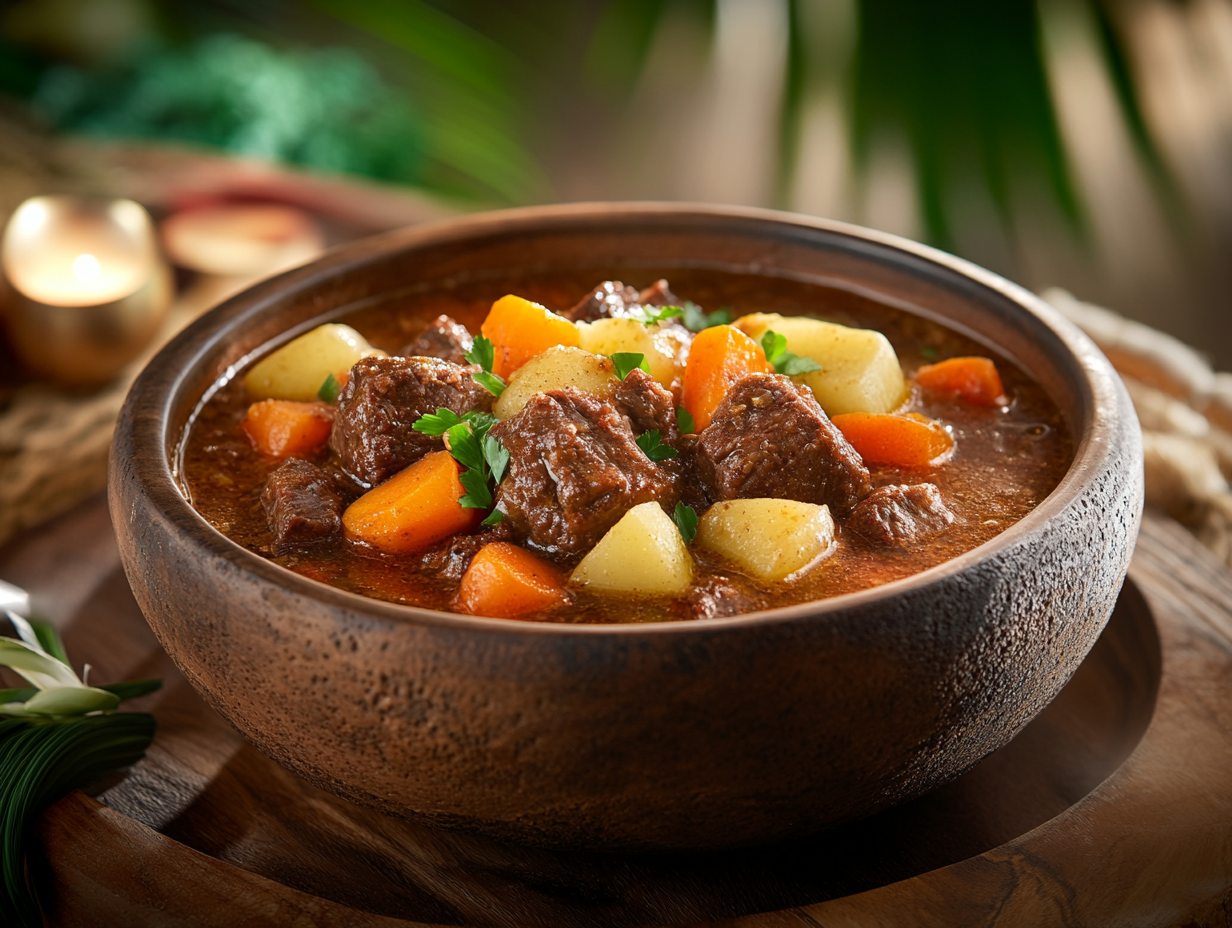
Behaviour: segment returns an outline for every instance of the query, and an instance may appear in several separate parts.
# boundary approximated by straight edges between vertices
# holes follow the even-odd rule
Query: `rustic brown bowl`
[[[480,215],[396,232],[348,246],[233,298],[192,325],[153,360],[132,388],[116,430],[110,477],[111,508],[126,571],[137,600],[162,644],[204,698],[262,751],[313,783],[350,799],[419,820],[539,844],[616,849],[703,848],[749,844],[817,830],[910,799],[955,777],[1008,741],[1058,693],[1100,634],[1122,584],[1139,524],[1142,499],[1141,447],[1136,419],[1121,383],[1091,341],[1030,293],[964,261],[889,235],[783,213],[714,207],[628,204],[550,207]],[[721,620],[621,626],[565,626],[468,617],[378,602],[308,580],[245,550],[208,525],[187,503],[175,479],[177,444],[191,414],[215,383],[263,345],[363,305],[406,299],[427,287],[484,282],[499,296],[529,273],[644,277],[670,271],[735,275],[767,290],[809,284],[867,296],[949,324],[1000,350],[1033,374],[1059,405],[1077,442],[1074,462],[1056,490],[1029,516],[987,544],[921,574],[857,594]]]

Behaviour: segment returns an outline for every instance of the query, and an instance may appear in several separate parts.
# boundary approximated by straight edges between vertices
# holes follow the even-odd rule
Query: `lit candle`
[[[0,260],[10,291],[3,303],[11,340],[19,356],[37,372],[69,384],[88,384],[107,380],[141,352],[157,332],[172,294],[169,273],[160,256],[151,219],[141,206],[130,200],[103,200],[50,195],[25,201],[10,218],[0,248]]]

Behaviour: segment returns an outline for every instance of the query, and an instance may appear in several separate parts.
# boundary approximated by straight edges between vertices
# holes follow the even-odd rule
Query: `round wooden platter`
[[[202,703],[161,651],[137,609],[122,574],[104,503],[97,498],[0,550],[0,577],[30,589],[39,612],[61,625],[71,658],[92,664],[92,679],[103,682],[162,676],[165,688],[132,706],[154,712],[160,728],[145,761],[90,796],[75,792],[47,811],[39,825],[42,853],[31,862],[51,924],[68,926],[451,925],[631,926],[722,923],[747,928],[781,926],[1232,925],[1232,576],[1174,522],[1147,516],[1125,591],[1103,637],[1062,694],[1015,741],[948,786],[898,809],[813,837],[774,846],[721,853],[663,856],[569,854],[510,846],[468,835],[432,830],[336,799],[296,779],[250,747]]]

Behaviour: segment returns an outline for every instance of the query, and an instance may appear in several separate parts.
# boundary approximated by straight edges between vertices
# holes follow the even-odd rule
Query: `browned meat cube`
[[[767,597],[742,578],[711,574],[696,582],[684,597],[672,603],[673,617],[686,620],[722,618],[754,611],[764,608]]]
[[[735,383],[715,411],[710,425],[700,434],[694,463],[711,499],[776,498],[828,505],[835,515],[843,516],[871,491],[870,474],[859,455],[827,417],[807,387],[796,386],[786,375],[752,374]]]
[[[341,392],[329,445],[352,475],[369,485],[376,485],[429,453],[443,447],[441,439],[414,431],[412,425],[422,416],[443,407],[459,415],[474,409],[490,410],[492,396],[472,379],[472,369],[438,359],[425,357],[363,358],[352,367],[348,382]]]
[[[669,514],[675,508],[676,494],[672,473],[650,461],[636,444],[628,419],[608,403],[572,387],[535,395],[519,413],[495,425],[489,434],[499,439],[510,455],[509,471],[499,487],[496,503],[518,533],[544,552],[571,556],[585,553],[633,506],[650,501],[659,502]]]
[[[561,313],[564,317],[576,322],[591,322],[599,319],[629,317],[639,306],[639,296],[637,290],[618,281],[604,281],[575,306]]]
[[[660,279],[652,285],[642,290],[638,296],[637,302],[645,306],[663,307],[668,306],[683,306],[681,302],[670,289],[666,279]]]
[[[334,534],[340,529],[343,500],[332,478],[325,471],[308,461],[293,458],[286,461],[268,476],[261,494],[261,500],[270,530],[274,537],[273,550],[279,554]]]
[[[634,433],[638,435],[651,430],[659,430],[661,443],[675,445],[679,437],[674,404],[672,394],[661,386],[648,374],[639,368],[634,368],[616,388],[613,401],[618,410],[630,418]]]
[[[856,507],[846,522],[845,527],[878,544],[894,547],[903,547],[945,530],[957,520],[945,504],[937,487],[930,483],[916,485],[893,485],[880,488],[874,491]]]
[[[467,365],[465,356],[473,346],[473,338],[467,328],[447,315],[440,315],[428,325],[418,337],[403,348],[398,354],[404,357],[433,357],[461,365]]]

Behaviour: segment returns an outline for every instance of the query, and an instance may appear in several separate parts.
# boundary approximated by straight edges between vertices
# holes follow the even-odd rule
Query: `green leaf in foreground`
[[[686,544],[691,543],[696,536],[699,518],[695,510],[683,503],[678,503],[675,508],[673,519],[679,530],[682,537]]]
[[[683,323],[691,332],[699,332],[707,328],[731,323],[732,315],[730,308],[724,307],[710,313],[706,313],[699,307],[690,301],[686,301],[683,306]]]
[[[792,376],[822,370],[822,366],[810,358],[796,355],[786,349],[787,340],[785,335],[769,330],[762,336],[761,345],[768,361],[774,368],[777,373]]]
[[[650,369],[643,353],[627,352],[616,352],[609,357],[613,362],[618,379],[623,381],[633,369],[640,369],[649,374]]]
[[[674,447],[660,443],[660,430],[649,430],[636,438],[636,442],[647,457],[656,462],[676,457],[679,453]]]
[[[335,375],[331,373],[327,377],[318,391],[318,398],[327,403],[333,403],[337,401],[341,389],[341,385]]]
[[[677,406],[676,409],[677,422],[679,431],[683,435],[695,433],[695,422],[693,416],[682,406]]]
[[[495,397],[499,397],[506,387],[505,381],[499,376],[492,372],[495,357],[494,344],[491,340],[481,334],[475,337],[472,349],[465,354],[465,358],[469,363],[479,365],[482,371],[472,374],[474,380],[486,389]]]

